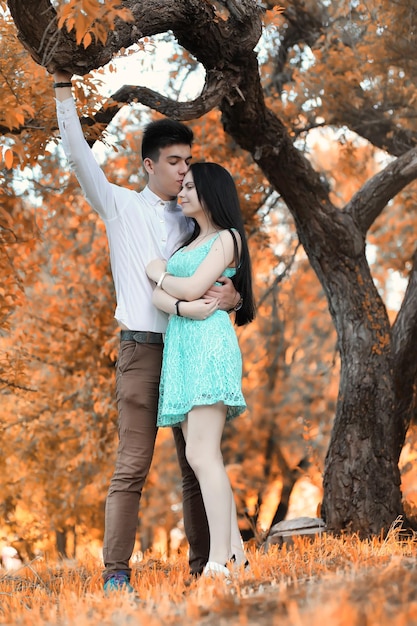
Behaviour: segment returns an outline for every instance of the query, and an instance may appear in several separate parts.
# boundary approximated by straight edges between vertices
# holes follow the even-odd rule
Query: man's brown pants
[[[119,415],[118,428],[119,440],[115,470],[110,485],[106,501],[103,555],[107,576],[112,572],[123,570],[130,575],[131,570],[129,564],[135,544],[140,499],[143,486],[149,471],[153,455],[157,431],[156,420],[163,344],[144,344],[131,341],[122,341],[117,365],[116,394]],[[185,441],[180,428],[173,428],[175,442],[182,476],[183,496],[183,512],[185,532],[190,546],[189,562],[192,573],[200,573],[208,559],[209,549],[209,530],[203,502],[198,482],[185,457]]]

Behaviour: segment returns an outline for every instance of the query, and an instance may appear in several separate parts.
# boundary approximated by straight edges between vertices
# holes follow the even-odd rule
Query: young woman
[[[192,236],[167,262],[157,259],[147,264],[147,274],[156,284],[152,300],[158,308],[170,314],[164,347],[158,415],[158,426],[181,426],[186,442],[186,456],[199,481],[208,521],[210,534],[210,554],[203,574],[230,576],[226,563],[232,558],[238,565],[245,560],[237,519],[234,498],[221,453],[221,438],[225,422],[242,413],[247,408],[241,391],[242,361],[237,339],[229,314],[218,309],[218,299],[204,296],[220,275],[231,277],[241,298],[235,309],[237,326],[253,321],[254,313],[250,259],[236,187],[230,174],[222,166],[212,163],[197,163],[191,165],[183,181],[183,188],[179,195],[184,215],[193,218],[195,226]]]

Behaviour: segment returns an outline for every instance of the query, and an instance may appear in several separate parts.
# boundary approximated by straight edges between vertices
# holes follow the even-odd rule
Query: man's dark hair
[[[163,119],[149,123],[145,128],[142,140],[142,160],[149,158],[156,162],[158,161],[161,149],[169,146],[178,144],[191,146],[193,141],[193,134],[192,130],[182,123],[171,119]]]

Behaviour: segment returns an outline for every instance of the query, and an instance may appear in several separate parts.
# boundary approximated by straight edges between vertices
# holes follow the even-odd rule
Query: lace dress
[[[241,390],[242,364],[241,354],[234,328],[227,312],[218,310],[205,320],[193,320],[175,315],[170,317],[165,338],[161,376],[157,426],[175,426],[185,420],[188,412],[193,407],[199,405],[209,405],[222,401],[227,407],[227,420],[234,418],[246,409],[246,404]],[[190,250],[181,249],[170,258],[167,265],[167,271],[176,276],[184,277],[191,276],[206,256],[218,235],[198,247]],[[224,275],[230,277],[236,272],[232,268],[226,268]]]

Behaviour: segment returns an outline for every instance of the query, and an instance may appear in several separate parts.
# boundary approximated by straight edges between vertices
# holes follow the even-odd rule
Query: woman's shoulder
[[[218,248],[220,243],[221,249],[232,249],[236,248],[236,246],[240,247],[241,242],[241,238],[239,232],[234,229],[224,229],[218,231],[216,235],[209,241],[210,248]]]
[[[236,228],[228,228],[219,231],[218,236],[221,237],[223,241],[229,240],[233,241],[237,239],[238,241],[242,238],[239,232]]]

